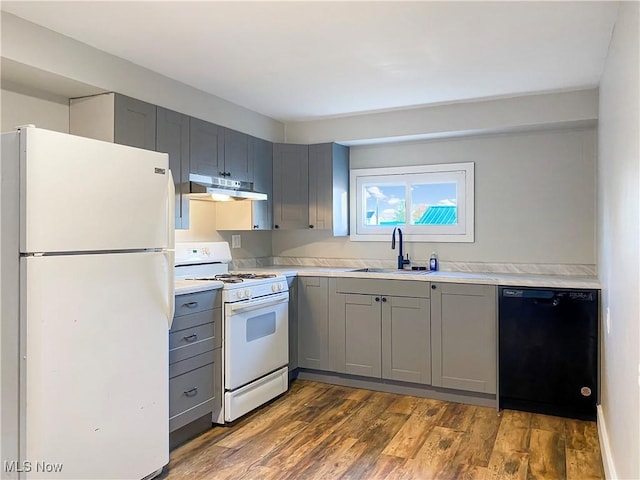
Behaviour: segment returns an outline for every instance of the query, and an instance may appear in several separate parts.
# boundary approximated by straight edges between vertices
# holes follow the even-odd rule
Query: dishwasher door
[[[595,421],[598,383],[598,290],[543,289],[500,286],[499,292],[499,407]]]

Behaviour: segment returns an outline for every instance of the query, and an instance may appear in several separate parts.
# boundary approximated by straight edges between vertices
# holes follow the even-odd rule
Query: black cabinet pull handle
[[[198,302],[196,300],[195,302],[190,302],[182,305],[188,308],[196,308],[198,306]]]
[[[432,284],[431,287],[431,289],[435,290],[436,289],[436,285],[434,284]]]
[[[223,177],[227,176],[226,175],[225,172],[220,172],[219,170],[218,174]]]
[[[192,335],[184,336],[183,339],[187,342],[189,343],[193,342],[197,340],[197,334],[190,334]]]
[[[314,228],[314,225],[309,225],[309,228],[312,229]]]
[[[387,302],[387,298],[386,297],[382,297],[382,302]]]
[[[276,229],[279,229],[279,225],[275,224],[277,225],[274,225],[275,230]]]
[[[187,397],[192,397],[198,394],[198,387],[195,387],[183,392]]]
[[[380,301],[380,297],[375,297],[375,301],[378,302]]]
[[[259,229],[259,225],[253,225],[253,229]]]

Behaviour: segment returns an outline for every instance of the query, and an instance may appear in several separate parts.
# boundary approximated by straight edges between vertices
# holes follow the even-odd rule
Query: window
[[[351,205],[351,239],[363,241],[388,241],[394,227],[401,227],[407,241],[468,242],[474,242],[474,162],[462,163],[382,168],[353,169],[350,173]]]

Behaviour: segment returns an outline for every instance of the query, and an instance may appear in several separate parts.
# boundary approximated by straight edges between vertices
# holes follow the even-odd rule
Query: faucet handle
[[[409,265],[411,262],[409,258],[409,254],[407,252],[406,254],[406,258],[402,260],[403,265]]]

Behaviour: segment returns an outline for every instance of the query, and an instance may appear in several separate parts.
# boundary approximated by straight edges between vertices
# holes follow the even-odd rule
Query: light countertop
[[[174,284],[175,286],[175,295],[181,295],[205,291],[215,289],[219,289],[223,287],[223,282],[219,281],[201,281],[180,279],[176,279]]]
[[[601,289],[597,276],[548,275],[493,273],[477,273],[438,271],[433,273],[426,271],[394,271],[390,269],[383,272],[353,272],[354,268],[344,267],[285,266],[275,266],[257,267],[249,270],[256,272],[278,272],[288,277],[295,276],[312,276],[406,280],[413,280],[435,282],[464,283],[551,288],[568,288]]]

